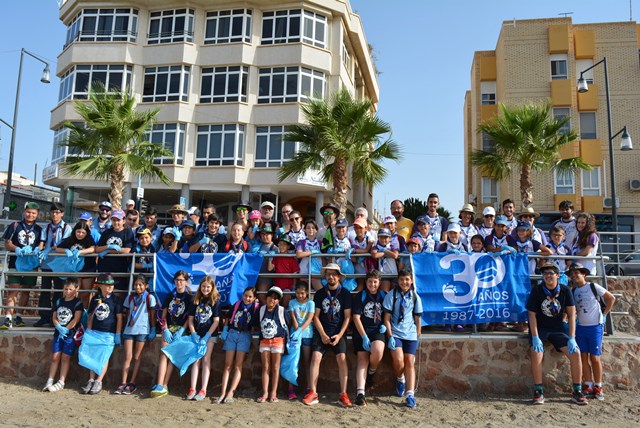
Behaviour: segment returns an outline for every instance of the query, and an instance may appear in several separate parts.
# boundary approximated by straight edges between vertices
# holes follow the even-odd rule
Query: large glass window
[[[87,99],[92,82],[101,82],[109,92],[118,92],[126,88],[131,88],[132,70],[132,66],[118,65],[112,64],[110,65],[77,65],[71,68],[61,76],[58,101],[60,102],[69,99]]]
[[[264,68],[259,70],[259,89],[258,104],[292,102],[302,102],[306,101],[310,98],[315,98],[319,99],[324,98],[325,90],[325,78],[323,72],[318,71],[303,67],[293,66],[295,67],[284,67]]]
[[[237,10],[214,11],[207,13],[204,44],[218,44],[240,42],[251,43],[251,32],[252,10],[248,9],[235,9]]]
[[[170,43],[181,42],[193,42],[194,20],[194,9],[176,9],[174,10],[169,10],[153,12],[150,15],[150,19],[148,39],[148,44]]]
[[[190,72],[191,66],[186,66],[178,65],[174,66],[150,67],[145,68],[144,84],[142,102],[148,102],[181,101],[188,101]]]
[[[580,137],[583,139],[597,139],[596,124],[596,112],[580,112]]]
[[[571,172],[559,172],[554,170],[554,193],[559,194],[575,194],[575,183],[574,174]]]
[[[567,54],[552,54],[550,59],[551,67],[551,80],[565,80],[568,78],[567,63]]]
[[[184,153],[185,133],[186,125],[182,123],[165,123],[163,124],[157,124],[153,126],[150,135],[147,135],[147,139],[152,143],[160,145],[165,149],[173,153],[173,157],[162,157],[154,159],[153,163],[163,165],[184,165]]]
[[[326,46],[326,33],[327,17],[310,11],[298,9],[281,11],[267,12],[263,13],[262,30],[262,45],[302,42],[323,48]]]
[[[491,105],[496,104],[496,81],[488,81],[486,82],[481,82],[481,104],[486,105]]]
[[[489,136],[486,132],[482,132],[482,151],[489,152],[495,152],[496,146],[495,142],[490,135]]]
[[[593,167],[591,171],[582,170],[582,196],[601,196],[601,182],[600,178],[601,174],[601,167]]]
[[[485,204],[494,204],[498,203],[499,199],[498,190],[498,185],[497,181],[493,178],[487,177],[482,177],[481,181],[482,203]]]
[[[293,158],[297,150],[297,143],[282,140],[284,136],[288,131],[288,127],[284,126],[262,126],[256,128],[256,144],[255,167],[279,167]]]
[[[52,158],[51,163],[53,164],[62,163],[66,161],[67,156],[75,156],[81,153],[77,149],[72,148],[65,145],[68,141],[70,130],[65,127],[61,127],[54,130],[54,140],[53,145]],[[79,122],[74,122],[74,123],[77,126],[82,124]]]
[[[238,124],[227,124],[225,125],[208,125],[198,126],[197,131],[197,138],[195,166],[243,166],[243,158],[245,134],[245,126]]]
[[[75,41],[88,41],[113,42],[124,41],[135,42],[137,36],[138,14],[138,10],[126,8],[120,8],[116,9],[84,9],[76,16],[67,27],[67,34],[65,43],[65,47]]]
[[[352,73],[352,59],[346,44],[344,42],[342,45],[342,63],[345,68],[349,74],[350,76]]]
[[[571,124],[570,115],[571,113],[570,108],[552,108],[552,112],[554,119],[560,120],[569,117],[569,119],[563,126],[559,131],[561,133],[565,135],[571,133]]]
[[[229,66],[227,67],[203,68],[202,73],[200,100],[201,103],[238,102],[247,102],[248,66]]]

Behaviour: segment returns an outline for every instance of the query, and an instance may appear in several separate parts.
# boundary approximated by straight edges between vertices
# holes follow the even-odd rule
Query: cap
[[[495,220],[495,224],[498,225],[510,226],[510,223],[506,216],[502,215],[498,215]]]
[[[554,263],[548,260],[547,260],[539,267],[540,272],[544,272],[546,270],[552,270],[557,274],[559,273],[559,269],[557,265]]]
[[[390,223],[396,223],[397,221],[397,219],[393,216],[386,216],[384,219],[383,224]]]
[[[272,227],[270,223],[265,223],[263,227],[260,229],[260,233],[269,233],[273,234],[274,232]]]
[[[517,218],[519,219],[524,215],[528,215],[534,218],[538,218],[539,217],[539,213],[538,213],[531,207],[522,208],[522,209],[520,213],[518,213]]]
[[[525,221],[518,221],[517,223],[516,230],[529,230],[531,229],[531,225],[529,222]]]
[[[122,220],[125,218],[125,212],[121,209],[114,209],[111,214],[111,218],[116,218]]]
[[[103,201],[99,204],[99,208],[102,207],[109,207],[107,208],[112,209],[112,204],[108,201]]]
[[[281,242],[285,242],[291,247],[293,247],[294,246],[289,236],[285,234],[284,234],[280,236],[277,241],[278,245]]]
[[[472,214],[475,214],[475,211],[472,205],[470,204],[464,204],[460,210],[459,209],[459,213],[466,212],[468,212]]]
[[[483,212],[483,216],[493,215],[494,217],[496,214],[496,212],[494,208],[490,206],[488,206],[484,208]]]
[[[127,199],[125,206],[130,205],[135,205],[135,201],[131,199],[129,199],[128,201]]]
[[[251,211],[253,209],[252,207],[247,200],[241,200],[240,202],[232,206],[232,211],[236,212],[238,208],[245,208],[248,210],[246,211]]]
[[[411,237],[406,243],[406,245],[411,244],[416,244],[420,248],[422,247],[422,243],[421,240],[416,237]]]
[[[262,215],[260,211],[256,210],[252,210],[249,215],[249,218],[252,219],[261,219]]]
[[[447,233],[452,232],[461,233],[461,228],[459,224],[457,223],[450,223],[447,229]]]
[[[363,218],[361,217],[359,217],[355,219],[353,223],[354,227],[356,225],[358,226],[366,229],[368,225],[367,221]]]
[[[195,224],[192,220],[188,219],[188,220],[183,221],[180,226],[180,228],[189,227],[191,227],[195,229],[196,225]]]
[[[280,300],[283,296],[283,292],[281,288],[277,286],[272,286],[267,292],[267,296],[269,296],[269,294],[276,294]]]
[[[272,202],[268,201],[264,201],[260,206],[260,208],[269,207],[272,209],[275,209],[275,205]]]
[[[152,235],[151,231],[147,228],[143,228],[145,229],[139,229],[136,233],[137,236],[139,236],[147,234],[151,236]]]
[[[93,219],[92,215],[88,212],[84,211],[86,212],[82,212],[79,217],[80,220],[86,220],[88,221],[93,220]]]
[[[200,216],[201,213],[198,207],[194,206],[191,206],[187,211],[188,215],[194,215]]]
[[[382,236],[391,237],[391,231],[387,228],[383,228],[379,229],[377,234],[379,237]]]
[[[346,218],[341,218],[337,220],[335,226],[336,228],[341,227],[348,227],[348,222]]]
[[[187,210],[185,210],[184,206],[180,204],[174,204],[168,211],[169,214],[171,214],[175,212],[177,213],[188,214]]]
[[[416,224],[417,226],[420,222],[421,223],[429,225],[430,224],[426,217],[426,216],[422,215],[424,216],[419,216],[416,220]]]
[[[114,285],[115,283],[114,279],[110,273],[102,273],[98,275],[96,283],[99,284]]]
[[[163,231],[163,235],[167,235],[170,234],[174,236],[175,238],[176,234],[176,233],[173,227],[166,227]]]
[[[579,271],[585,275],[589,275],[590,274],[590,270],[583,265],[582,263],[573,261],[566,271],[567,276],[568,275],[572,272],[577,271]]]
[[[323,205],[320,209],[320,213],[323,214],[325,210],[329,209],[333,210],[335,215],[338,215],[340,211],[336,206],[330,203],[330,204]]]
[[[321,268],[321,275],[323,276],[325,275],[327,270],[333,270],[337,271],[340,276],[344,277],[344,274],[342,273],[339,265],[335,263],[328,263],[327,265]]]

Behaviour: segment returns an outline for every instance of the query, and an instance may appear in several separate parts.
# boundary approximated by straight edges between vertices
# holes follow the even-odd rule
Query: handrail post
[[[6,283],[6,276],[8,265],[8,251],[4,251],[3,264],[0,281],[0,305],[4,304],[5,293]],[[0,314],[4,314],[4,309],[0,307]]]

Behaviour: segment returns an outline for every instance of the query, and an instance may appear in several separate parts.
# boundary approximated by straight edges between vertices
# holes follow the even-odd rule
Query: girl
[[[500,215],[495,219],[493,232],[485,238],[485,245],[488,252],[492,252],[511,251],[511,248],[515,250],[515,240],[511,236],[507,234],[507,229],[510,223],[506,216]],[[507,247],[512,247],[508,249]]]
[[[283,274],[290,274],[299,273],[300,270],[297,259],[294,257],[286,256],[294,247],[288,235],[283,235],[278,241],[278,252],[284,256],[274,258],[270,257],[268,261],[268,271]],[[295,278],[285,278],[279,277],[274,279],[274,285],[278,286],[284,291],[292,292],[295,281]],[[289,293],[283,297],[283,306],[287,305],[290,298]]]
[[[249,213],[249,226],[247,230],[246,239],[253,253],[258,251],[254,248],[258,248],[262,243],[260,237],[260,231],[263,225],[261,212],[257,210],[254,210]]]
[[[367,223],[365,219],[361,217],[354,219],[353,228],[356,237],[351,241],[351,246],[353,249],[352,254],[368,254],[370,253],[373,242],[366,233],[367,229]],[[356,274],[362,275],[367,274],[366,257],[352,257],[352,261],[354,264],[354,269]],[[357,278],[358,285],[357,289],[361,290],[364,286],[364,278]]]
[[[245,289],[241,300],[236,302],[229,314],[229,318],[225,319],[226,323],[219,337],[224,341],[223,350],[225,353],[225,363],[222,378],[221,394],[216,401],[219,403],[232,403],[234,400],[234,393],[241,379],[243,362],[250,349],[252,334],[252,321],[257,315],[258,304],[256,301],[256,291],[255,287],[250,286]],[[233,369],[233,376],[227,390],[230,374]]]
[[[416,226],[417,232],[411,236],[420,239],[421,243],[421,252],[428,252],[426,253],[434,252],[436,244],[430,232],[430,224],[425,216],[419,216],[416,221]]]
[[[306,238],[298,242],[296,249],[296,256],[300,261],[299,265],[301,274],[308,274],[310,269],[310,256],[313,254],[321,254],[321,241],[316,238],[318,229],[315,220],[307,220],[305,223],[305,228]],[[316,291],[322,288],[322,285],[319,279],[312,279],[311,282],[312,286]],[[316,260],[321,263],[321,259],[319,258]]]
[[[147,254],[144,256],[136,257],[136,261],[135,266],[136,272],[153,272],[153,256],[150,255],[156,252],[152,244],[152,234],[150,230],[146,228],[142,229],[139,229],[136,235],[139,243],[135,245],[135,254]]]
[[[188,325],[193,341],[199,344],[199,346],[206,346],[206,352],[204,357],[194,363],[192,367],[190,388],[186,396],[186,400],[192,400],[201,401],[205,399],[209,380],[211,368],[211,355],[217,338],[215,334],[219,323],[220,311],[219,293],[216,287],[214,279],[209,276],[202,278],[192,304],[189,309]],[[196,393],[196,388],[200,369],[202,370],[201,377],[201,389]]]
[[[279,303],[283,295],[282,289],[274,286],[270,288],[267,294],[267,304],[259,309],[259,316],[254,319],[254,324],[260,327],[260,334],[259,351],[261,356],[262,366],[262,382],[263,394],[255,400],[260,403],[267,401],[274,403],[278,401],[277,394],[277,389],[279,380],[280,364],[281,357],[284,352],[285,340],[288,334],[288,328],[287,326],[289,315]]]
[[[246,202],[242,201],[232,207],[232,211],[236,214],[232,224],[229,228],[231,232],[231,227],[235,224],[239,224],[242,229],[242,235],[245,239],[247,236],[247,232],[249,228],[249,223],[248,214],[253,208]]]
[[[290,229],[286,233],[290,239],[294,247],[302,240],[306,238],[306,234],[304,229],[302,226],[302,219],[301,215],[299,211],[294,210],[289,213],[288,217],[290,224]]]
[[[129,295],[126,299],[123,306],[127,310],[126,321],[123,336],[125,355],[122,370],[122,378],[121,383],[114,393],[117,394],[130,395],[137,390],[136,381],[141,362],[140,358],[146,342],[155,339],[156,333],[156,313],[155,308],[157,304],[156,297],[148,291],[148,283],[146,277],[142,275],[137,275],[134,281],[133,287],[134,293]],[[133,372],[129,383],[127,382],[129,369],[133,358]],[[143,236],[148,236],[150,241],[150,234]]]
[[[480,253],[486,253],[484,238],[479,234],[475,235],[474,234],[470,241],[471,252]]]
[[[80,322],[83,311],[83,306],[81,301],[78,297],[78,292],[79,284],[77,278],[68,278],[64,285],[62,299],[57,299],[54,303],[52,309],[52,320],[55,328],[53,340],[52,360],[47,381],[42,391],[56,392],[64,389],[66,377],[69,369],[70,360],[75,351],[76,346],[74,338],[75,328]],[[60,376],[58,382],[53,383],[59,364],[60,366]]]
[[[225,245],[225,252],[232,253],[243,253],[248,252],[249,248],[247,241],[243,238],[244,232],[242,224],[238,223],[234,223],[230,228],[230,240],[227,241]]]
[[[405,269],[412,273],[411,255],[414,254],[420,253],[422,248],[421,249],[422,242],[419,238],[415,237],[411,237],[406,243],[407,252],[400,255],[400,259],[398,267],[399,270]]]
[[[382,304],[386,295],[380,288],[380,271],[374,270],[367,274],[366,283],[366,289],[359,292],[354,298],[352,311],[354,324],[357,334],[353,333],[353,345],[357,355],[356,380],[357,393],[355,403],[359,406],[366,406],[365,391],[366,382],[371,387],[372,379],[384,354],[386,328],[383,323],[382,316],[383,311]]]
[[[572,245],[572,255],[596,257],[600,241],[595,225],[595,221],[592,215],[585,212],[583,212],[576,215],[576,226],[577,236],[575,241]],[[590,271],[590,275],[596,275],[596,259],[583,259],[582,262],[583,266]]]
[[[460,221],[458,223],[460,226],[461,231],[461,235],[460,239],[468,248],[470,243],[470,239],[475,235],[479,233],[477,229],[474,225],[475,212],[472,205],[466,203],[459,212],[459,217]]]
[[[163,348],[176,339],[182,336],[187,326],[188,310],[191,305],[192,296],[188,287],[190,276],[186,271],[180,270],[174,274],[173,278],[175,287],[167,296],[164,301],[162,307],[162,315],[159,321],[162,331],[162,341],[161,348]],[[152,387],[151,392],[151,398],[159,398],[168,395],[168,383],[171,377],[173,366],[169,362],[165,354],[160,351],[160,356],[156,380],[157,384]]]
[[[456,223],[453,223],[448,226],[446,233],[446,240],[440,244],[438,248],[438,252],[467,252],[468,250],[467,246],[461,239],[461,230],[460,225]]]
[[[383,228],[378,231],[378,242],[371,248],[371,257],[378,260],[377,269],[381,274],[390,275],[397,275],[398,271],[397,264],[397,260],[399,257],[399,249],[392,246],[391,241],[391,233],[389,229]],[[381,285],[380,286],[384,292],[388,292],[391,288],[391,281],[387,279],[381,281]]]
[[[91,235],[91,230],[86,221],[79,221],[74,227],[71,235],[60,243],[56,248],[56,253],[65,253],[68,249],[74,254],[85,255],[94,253],[95,243]],[[93,274],[89,277],[84,277],[80,278],[80,285],[82,290],[91,290],[95,281],[96,261],[95,256],[84,258],[84,266],[81,271]],[[81,293],[81,298],[84,307],[88,307],[91,296],[89,292]]]
[[[550,232],[549,236],[550,238],[548,243],[549,245],[549,249],[553,255],[560,255],[564,256],[569,254],[571,250],[566,246],[565,239],[565,229],[558,224],[553,226]],[[551,259],[551,261],[558,266],[560,272],[564,273],[567,269],[567,259]]]
[[[315,302],[307,297],[309,292],[308,285],[304,282],[300,281],[296,284],[295,291],[296,299],[289,302],[288,309],[292,324],[292,331],[301,330],[301,361],[298,368],[303,367],[306,377],[306,386],[305,396],[309,393],[311,384],[310,379],[310,370],[311,350],[313,338],[313,329],[311,326],[315,312]],[[290,384],[288,392],[288,399],[293,400],[297,399],[294,385]]]
[[[174,253],[177,248],[177,242],[174,228],[170,227],[166,227],[162,233],[162,241],[160,246],[157,251],[157,253]]]
[[[177,252],[182,253],[189,253],[192,246],[198,243],[199,241],[195,234],[196,226],[194,222],[190,219],[184,221],[181,226],[181,230],[182,236],[179,240],[177,246]]]
[[[264,255],[261,268],[260,269],[260,274],[269,273],[269,258],[265,256],[269,254],[274,254],[278,252],[278,248],[276,244],[273,243],[273,230],[270,223],[266,223],[259,232],[260,243],[257,247],[253,247],[254,252],[260,253]],[[273,278],[262,276],[258,276],[258,289],[261,294],[259,298],[261,304],[266,303],[266,298],[264,294],[273,284]]]

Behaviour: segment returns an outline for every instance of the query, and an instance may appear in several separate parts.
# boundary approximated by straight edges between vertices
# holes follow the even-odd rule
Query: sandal
[[[225,399],[225,397],[221,396],[218,397],[214,400],[213,400],[215,404],[220,404],[224,403]]]
[[[271,403],[275,403],[279,402],[279,399],[276,397],[272,397],[267,400]]]
[[[226,404],[231,404],[235,402],[234,398],[232,397],[227,397],[223,399],[221,403]]]
[[[261,403],[263,403],[267,401],[267,397],[265,396],[261,396],[256,399],[256,402]]]

